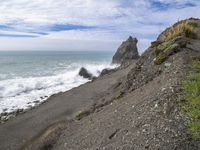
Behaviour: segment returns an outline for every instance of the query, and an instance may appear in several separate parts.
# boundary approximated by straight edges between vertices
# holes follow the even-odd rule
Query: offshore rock
[[[84,78],[86,78],[90,80],[94,79],[93,75],[91,73],[90,74],[86,68],[82,67],[79,72],[79,75],[83,77]]]

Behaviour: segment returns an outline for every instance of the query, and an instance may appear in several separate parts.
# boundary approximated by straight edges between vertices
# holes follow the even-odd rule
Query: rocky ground
[[[75,121],[69,125],[63,132],[59,139],[52,145],[52,149],[57,149],[62,150],[69,149],[74,150],[85,149],[89,149],[93,150],[96,149],[109,150],[113,149],[126,150],[161,149],[163,150],[176,149],[184,150],[199,149],[200,143],[192,140],[188,133],[186,125],[186,119],[184,115],[180,113],[179,106],[177,99],[177,96],[180,92],[180,85],[183,79],[187,76],[190,65],[191,59],[188,55],[188,51],[185,50],[180,53],[171,57],[164,65],[159,67],[160,74],[153,78],[146,80],[147,83],[137,88],[130,92],[126,93],[108,105],[96,110],[96,111],[87,117],[85,117],[79,121]],[[146,76],[144,74],[140,76]],[[195,54],[193,52],[189,52]]]
[[[65,93],[53,96],[47,103],[4,124],[0,126],[0,140],[1,142],[0,149],[14,149],[17,147],[22,147],[19,149],[30,150],[78,150],[82,149],[89,150],[142,150],[146,149],[157,150],[196,150],[200,149],[200,142],[193,139],[187,125],[187,118],[181,110],[181,105],[178,99],[182,92],[181,86],[183,81],[186,80],[191,70],[193,56],[200,57],[200,20],[194,20],[198,22],[196,31],[197,35],[196,39],[185,37],[177,37],[167,42],[162,39],[167,39],[170,28],[163,32],[145,53],[134,63],[130,63],[114,71],[103,75],[91,82]],[[72,115],[67,120],[68,114]],[[33,131],[29,133],[30,127]],[[41,114],[41,117],[34,116]],[[34,123],[34,126],[30,125]]]

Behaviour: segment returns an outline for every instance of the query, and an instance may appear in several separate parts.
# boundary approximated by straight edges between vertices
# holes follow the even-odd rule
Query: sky
[[[137,38],[139,42],[138,47],[141,53],[150,45],[151,41],[155,40],[160,32],[177,21],[192,17],[200,18],[200,0],[0,0],[0,50],[6,51],[9,50],[42,50],[40,51],[49,50],[60,51],[64,50],[69,51],[79,51],[83,50],[88,51],[116,51],[121,42],[127,39],[130,35]]]

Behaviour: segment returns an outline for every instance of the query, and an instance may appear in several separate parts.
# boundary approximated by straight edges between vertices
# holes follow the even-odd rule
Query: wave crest
[[[89,81],[89,80],[83,78],[78,75],[79,69],[82,67],[84,67],[95,76],[98,76],[101,71],[105,68],[113,68],[117,66],[105,64],[87,64],[83,65],[79,64],[76,68],[69,70],[62,71],[56,75],[39,77],[35,77],[21,78],[11,79],[0,81],[0,113],[5,112],[11,112],[17,109],[26,109],[35,105],[35,101],[39,101],[40,102],[44,101],[50,96],[59,92],[63,92],[71,89],[85,83]]]

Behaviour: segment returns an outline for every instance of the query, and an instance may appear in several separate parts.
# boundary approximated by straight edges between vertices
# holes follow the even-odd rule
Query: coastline
[[[49,98],[42,104],[29,110],[24,113],[20,113],[14,118],[9,119],[8,121],[3,124],[0,124],[0,140],[2,144],[0,145],[0,149],[5,149],[9,147],[9,149],[13,149],[18,148],[34,137],[43,130],[56,122],[70,120],[74,118],[79,113],[94,106],[95,104],[99,104],[104,103],[101,97],[106,95],[110,92],[112,92],[108,90],[117,83],[124,76],[128,73],[133,66],[129,66],[128,68],[120,69],[116,71],[98,78],[91,82],[89,82],[74,88],[66,92],[59,93],[53,95]],[[99,99],[101,101],[95,101]]]
[[[110,150],[111,149],[125,149],[129,150],[136,149],[175,149],[179,150],[186,149],[196,150],[199,149],[199,141],[195,139],[193,134],[200,134],[199,128],[196,129],[188,127],[188,121],[192,120],[181,109],[185,99],[178,99],[184,93],[182,85],[185,80],[199,84],[195,79],[187,80],[194,66],[194,60],[199,72],[200,53],[199,55],[199,39],[191,39],[187,37],[172,37],[175,39],[166,42],[164,38],[169,30],[174,30],[175,27],[181,25],[181,22],[176,24],[159,35],[158,39],[140,56],[133,61],[124,62],[127,57],[120,59],[121,66],[113,72],[105,71],[105,74],[92,81],[68,91],[51,96],[44,104],[16,117],[15,119],[10,119],[4,124],[0,125],[0,140],[1,142],[0,149],[6,149],[13,150],[17,149],[24,150],[62,150],[71,149],[75,150],[86,149]],[[133,41],[135,46],[138,40],[130,37],[127,41],[122,43],[115,56],[120,58],[121,51],[129,50]],[[138,57],[137,47],[135,53]],[[200,32],[198,27],[198,37]],[[199,27],[199,19],[197,23]],[[124,56],[131,56],[127,54]]]
[[[81,67],[85,67],[91,73],[95,76],[98,76],[102,69],[107,68],[112,68],[116,67],[110,64],[112,55],[112,53],[108,52],[71,52],[38,52],[33,51],[29,52],[10,52],[4,53],[0,52],[1,63],[0,76],[0,114],[2,113],[6,114],[12,112],[15,116],[15,112],[18,113],[23,111],[23,109],[28,109],[46,100],[50,96],[57,93],[67,91],[73,88],[85,83],[89,81],[89,80],[78,75]],[[3,120],[9,119],[5,117]]]

